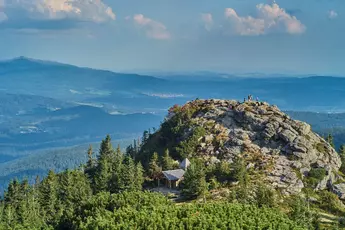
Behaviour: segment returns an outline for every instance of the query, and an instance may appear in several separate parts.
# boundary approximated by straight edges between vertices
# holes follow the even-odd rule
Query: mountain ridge
[[[277,106],[272,106],[265,102],[259,102],[249,101],[240,103],[234,100],[202,100],[198,99],[181,106],[172,107],[168,116],[158,132],[153,135],[143,147],[141,160],[147,164],[146,159],[150,159],[150,152],[156,152],[163,154],[163,149],[167,147],[173,157],[180,159],[186,157],[200,157],[210,163],[219,161],[234,162],[238,157],[246,161],[247,170],[251,172],[253,177],[260,178],[269,185],[285,194],[300,194],[304,188],[311,188],[315,190],[333,190],[337,185],[338,181],[345,181],[339,172],[342,163],[340,157],[331,145],[317,134],[312,131],[310,126],[304,122],[291,119],[288,115],[280,111]],[[314,179],[314,171],[322,171],[322,176]]]

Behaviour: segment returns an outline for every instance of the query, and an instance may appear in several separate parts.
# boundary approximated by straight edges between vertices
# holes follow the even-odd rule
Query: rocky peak
[[[341,161],[335,150],[322,138],[311,130],[310,125],[300,121],[294,120],[284,113],[277,107],[264,102],[259,102],[249,101],[242,103],[232,100],[212,100],[198,100],[186,103],[182,108],[194,108],[195,112],[190,119],[194,127],[201,126],[207,130],[206,134],[199,141],[197,152],[206,159],[213,159],[232,161],[239,156],[247,158],[249,163],[248,167],[254,168],[254,170],[260,170],[264,173],[266,181],[274,187],[281,190],[284,194],[290,194],[299,193],[306,185],[306,178],[312,169],[324,169],[325,173],[325,177],[317,183],[315,190],[325,189],[332,186],[339,177],[337,173],[341,165]],[[175,115],[173,108],[169,115],[169,119]]]

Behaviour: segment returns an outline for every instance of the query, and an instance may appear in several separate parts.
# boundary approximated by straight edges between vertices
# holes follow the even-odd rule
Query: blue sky
[[[116,0],[0,0],[0,59],[8,59],[18,56],[26,56],[39,59],[45,59],[84,66],[121,71],[218,71],[232,73],[246,73],[250,72],[277,73],[322,74],[345,75],[345,35],[344,31],[345,19],[345,2],[341,0],[278,0],[276,3],[272,1],[240,0]]]

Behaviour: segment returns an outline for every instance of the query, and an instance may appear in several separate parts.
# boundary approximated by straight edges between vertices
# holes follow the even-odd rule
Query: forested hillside
[[[101,143],[99,149],[95,151],[90,147],[85,155],[87,162],[74,170],[66,170],[58,174],[51,170],[46,177],[36,179],[32,185],[26,180],[12,180],[0,203],[0,228],[5,229],[278,229],[338,229],[344,227],[345,207],[343,203],[344,195],[343,189],[345,168],[341,160],[345,158],[345,146],[341,148],[338,154],[332,147],[333,143],[331,135],[325,140],[313,132],[307,124],[293,120],[273,106],[259,102],[244,102],[213,100],[196,100],[183,106],[175,106],[170,109],[169,115],[156,132],[145,131],[141,139],[128,146],[124,152],[119,147],[113,148],[109,134]],[[174,170],[185,157],[192,162],[185,172],[182,181],[176,190],[165,187],[164,182],[163,171]],[[169,191],[165,196],[156,192],[158,185]],[[302,148],[303,138],[310,141]],[[290,153],[288,147],[298,149]],[[230,127],[234,132],[226,132]],[[278,126],[271,126],[272,122]]]
[[[76,146],[67,148],[59,148],[44,150],[37,151],[20,158],[12,160],[8,162],[0,163],[0,194],[3,194],[3,192],[7,187],[10,181],[16,178],[20,180],[27,179],[30,184],[34,183],[37,176],[44,178],[47,174],[49,170],[53,170],[55,172],[61,172],[67,169],[74,169],[87,162],[87,155],[86,153],[89,145],[85,144],[85,145]],[[112,144],[116,146],[119,145],[123,146],[123,151],[126,146],[133,142],[131,139],[129,140],[120,140],[112,141]],[[92,143],[91,146],[95,149],[99,149],[99,143]]]
[[[292,210],[289,215],[283,213],[270,201],[266,206],[265,201],[250,204],[246,202],[229,202],[225,201],[201,203],[188,203],[177,205],[159,193],[147,192],[142,192],[143,185],[147,186],[153,167],[143,169],[140,162],[136,163],[129,154],[122,154],[118,147],[115,151],[111,146],[109,136],[101,144],[98,158],[94,160],[92,149],[89,149],[89,159],[87,164],[76,170],[67,170],[56,175],[52,170],[41,182],[38,177],[36,183],[32,186],[25,180],[21,182],[17,181],[11,182],[0,205],[0,229],[254,229],[305,229],[313,224],[313,219],[303,207],[303,202],[297,206],[293,203]],[[299,214],[309,218],[306,223],[298,223]]]

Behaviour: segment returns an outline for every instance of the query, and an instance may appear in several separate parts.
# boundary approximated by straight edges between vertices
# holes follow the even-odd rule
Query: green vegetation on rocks
[[[87,152],[88,162],[75,170],[68,170],[57,174],[52,171],[42,180],[37,179],[35,184],[31,185],[26,181],[12,181],[0,203],[0,229],[247,229],[328,229],[342,227],[343,220],[337,217],[345,215],[345,207],[341,200],[345,198],[345,186],[342,172],[343,147],[338,155],[329,142],[312,132],[309,125],[289,118],[276,107],[263,102],[252,102],[240,103],[236,101],[214,100],[196,100],[185,105],[172,107],[167,118],[156,132],[144,131],[141,141],[134,141],[123,154],[119,145],[115,150],[108,135],[102,142],[96,157],[91,146]],[[185,171],[177,188],[168,191],[176,193],[171,200],[156,191],[157,187],[165,185],[163,171],[176,169],[184,157],[189,157],[191,164]],[[323,216],[328,215],[333,219],[326,221]]]

